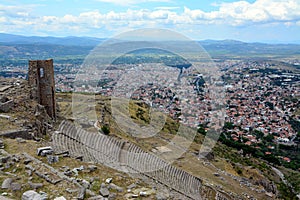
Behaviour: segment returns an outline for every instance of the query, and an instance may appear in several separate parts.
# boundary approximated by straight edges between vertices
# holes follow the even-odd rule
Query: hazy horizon
[[[234,40],[246,42],[279,43],[300,43],[300,1],[296,0],[248,0],[244,1],[234,0],[219,0],[213,1],[205,0],[200,2],[193,0],[187,2],[183,2],[178,0],[130,0],[125,2],[121,0],[106,0],[80,1],[76,0],[66,1],[62,0],[46,1],[43,0],[11,1],[4,0],[0,5],[0,32],[2,33],[31,36],[42,36],[65,37],[69,36],[107,38],[111,38],[121,33],[126,31],[144,28],[162,28],[176,31],[194,40]]]
[[[213,41],[217,42],[230,41],[234,42],[251,43],[273,44],[275,45],[278,44],[293,44],[298,45],[300,44],[300,40],[292,41],[277,41],[273,40],[257,41],[250,41],[240,40],[232,38],[216,39],[208,38],[200,39],[196,39],[190,38],[191,40],[199,42]],[[109,37],[99,37],[84,35],[68,35],[64,36],[50,35],[35,35],[17,34],[0,32],[0,34],[7,34],[7,35],[30,38],[32,37],[49,38],[56,38],[60,39],[75,38],[88,38],[92,39],[107,40],[111,38]],[[114,36],[115,35],[111,36],[114,37]],[[16,40],[17,42],[19,41],[17,40]]]

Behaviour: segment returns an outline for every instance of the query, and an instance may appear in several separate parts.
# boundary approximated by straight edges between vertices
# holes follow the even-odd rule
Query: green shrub
[[[101,129],[104,134],[108,135],[110,132],[110,130],[108,126],[104,125],[104,127],[103,125]]]

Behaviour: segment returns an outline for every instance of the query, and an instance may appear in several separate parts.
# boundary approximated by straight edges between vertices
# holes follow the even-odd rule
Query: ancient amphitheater
[[[59,130],[54,133],[52,138],[53,142],[53,147],[56,152],[61,152],[68,151],[71,157],[82,157],[83,161],[87,162],[92,161],[96,163],[100,163],[107,166],[130,173],[138,173],[155,180],[162,184],[167,186],[189,198],[198,200],[201,199],[201,194],[202,183],[201,179],[190,174],[169,164],[165,161],[153,154],[144,151],[136,145],[108,136],[102,134],[89,132],[77,127],[69,121],[63,121],[60,125]]]

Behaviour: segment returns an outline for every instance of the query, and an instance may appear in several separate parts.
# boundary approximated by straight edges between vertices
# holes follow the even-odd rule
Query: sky
[[[180,33],[194,40],[203,40],[207,39],[222,40],[226,39],[239,40],[247,42],[290,43],[300,43],[300,0],[246,0],[242,1],[236,0],[187,0],[183,1],[175,0],[62,0],[0,0],[0,33],[5,33],[32,36],[85,36],[105,38],[110,38],[127,31],[144,28],[166,28]]]

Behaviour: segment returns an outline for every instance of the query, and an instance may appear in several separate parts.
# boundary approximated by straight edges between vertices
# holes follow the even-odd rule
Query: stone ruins
[[[200,193],[201,191],[202,183],[201,179],[171,165],[162,159],[150,153],[146,152],[137,146],[131,143],[98,133],[88,132],[80,128],[78,128],[73,124],[67,121],[63,121],[60,125],[59,130],[53,134],[52,139],[53,148],[56,153],[64,152],[68,151],[71,157],[81,158],[84,162],[91,162],[100,163],[118,170],[126,171],[128,173],[136,173],[141,174],[157,181],[192,199],[201,199]]]
[[[48,114],[51,118],[55,120],[56,118],[56,109],[55,92],[54,69],[53,65],[53,61],[54,60],[51,59],[47,60],[33,60],[29,61],[28,78],[29,85],[31,86],[31,97],[37,101],[40,104],[44,106]]]

